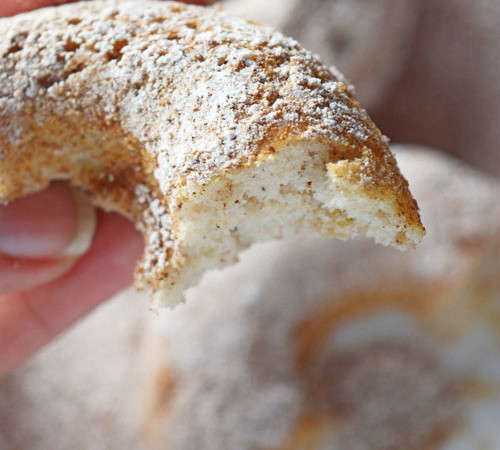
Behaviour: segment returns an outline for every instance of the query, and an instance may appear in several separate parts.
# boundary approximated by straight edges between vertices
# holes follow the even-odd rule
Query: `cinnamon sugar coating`
[[[40,10],[0,21],[0,201],[8,201],[29,191],[41,188],[55,178],[63,178],[88,189],[98,205],[124,213],[134,220],[145,235],[146,256],[140,269],[151,284],[158,284],[175,254],[175,239],[171,230],[173,216],[181,203],[181,190],[192,183],[198,186],[208,183],[219,174],[241,167],[249,167],[276,154],[285,144],[296,141],[323,142],[331,149],[331,162],[345,160],[352,163],[339,175],[357,186],[369,197],[387,199],[401,219],[400,229],[414,231],[404,239],[410,247],[423,235],[416,205],[388,147],[388,141],[375,126],[358,103],[352,89],[341,75],[324,66],[296,42],[271,29],[250,24],[242,19],[228,17],[213,9],[168,2],[146,1],[142,2],[106,0],[85,2]]]

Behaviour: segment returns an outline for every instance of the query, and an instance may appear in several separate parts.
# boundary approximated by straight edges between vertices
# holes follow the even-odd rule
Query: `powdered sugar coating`
[[[0,151],[6,156],[5,171],[19,172],[0,180],[0,200],[9,200],[31,189],[44,186],[53,178],[66,178],[89,189],[100,205],[123,212],[133,218],[145,236],[146,252],[140,270],[155,287],[171,267],[176,268],[176,244],[170,224],[185,194],[179,188],[207,183],[225,171],[251,165],[294,140],[322,141],[331,148],[337,160],[357,158],[358,164],[342,174],[374,198],[386,198],[401,219],[397,229],[418,231],[408,238],[409,246],[421,237],[422,231],[416,205],[388,147],[387,141],[358,104],[353,89],[340,75],[323,65],[295,41],[269,28],[257,26],[214,10],[172,2],[117,0],[96,0],[47,9],[0,20]],[[30,135],[37,146],[39,134],[59,135],[65,130],[82,134],[82,139],[92,139],[93,149],[103,146],[103,151],[90,156],[87,166],[102,162],[97,183],[94,174],[84,176],[60,158],[68,148],[60,138],[42,144],[43,152],[53,155],[57,163],[45,156],[43,162],[23,169],[23,164],[30,165]],[[86,145],[73,144],[72,162],[85,158]],[[123,153],[106,157],[106,142],[111,139]],[[116,156],[120,170],[113,171]]]
[[[382,102],[392,83],[398,75],[406,57],[417,20],[418,3],[413,0],[274,0],[270,2],[266,0],[227,0],[220,2],[226,11],[267,25],[271,25],[296,39],[308,49],[318,54],[325,63],[334,64],[354,83],[362,103],[370,111]]]
[[[184,177],[204,181],[216,170],[237,166],[252,159],[274,132],[300,134],[301,138],[330,139],[343,145],[356,148],[384,146],[381,135],[352,96],[346,90],[346,86],[295,41],[267,28],[252,25],[241,19],[227,17],[219,12],[167,2],[96,1],[45,10],[1,21],[2,33],[0,79],[3,88],[0,93],[0,107],[4,114],[20,112],[30,100],[43,103],[43,114],[66,115],[75,104],[67,103],[68,98],[77,99],[85,118],[91,120],[98,119],[110,124],[119,121],[126,132],[136,137],[157,162],[155,176],[163,193],[167,193]],[[15,138],[23,124],[13,119],[9,138]]]

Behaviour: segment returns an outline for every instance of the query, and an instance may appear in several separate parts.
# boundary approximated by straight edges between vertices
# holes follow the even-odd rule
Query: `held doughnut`
[[[361,232],[386,245],[407,248],[420,241],[424,233],[415,203],[389,149],[387,141],[357,102],[354,92],[341,75],[323,65],[294,41],[272,30],[204,8],[168,2],[92,1],[41,10],[0,20],[0,201],[6,202],[47,185],[51,180],[65,179],[87,191],[96,205],[121,213],[133,220],[144,236],[145,253],[137,269],[136,285],[153,289],[153,306],[173,304],[182,299],[184,290],[197,282],[205,270],[235,262],[238,252],[257,241],[310,233],[325,237],[347,238]]]

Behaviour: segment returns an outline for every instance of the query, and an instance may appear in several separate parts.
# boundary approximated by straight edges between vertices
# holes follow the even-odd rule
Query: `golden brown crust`
[[[332,149],[332,162],[346,159],[346,163],[338,166],[336,175],[365,195],[385,201],[397,210],[404,239],[400,244],[413,245],[423,234],[416,205],[388,147],[388,142],[368,117],[345,82],[292,40],[272,30],[228,17],[214,10],[169,2],[91,1],[29,13],[0,21],[0,201],[8,201],[31,190],[42,188],[53,178],[64,178],[91,191],[100,205],[126,214],[138,223],[145,235],[148,256],[142,267],[154,285],[164,275],[173,244],[169,224],[177,206],[178,189],[188,182],[207,183],[220,172],[255,164],[264,155],[279,151],[284,144],[299,140],[323,141]]]

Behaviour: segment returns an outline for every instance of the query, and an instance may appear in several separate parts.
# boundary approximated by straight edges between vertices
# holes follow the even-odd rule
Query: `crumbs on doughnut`
[[[416,245],[424,235],[416,204],[388,146],[388,142],[361,108],[351,85],[335,69],[330,69],[293,40],[269,28],[228,16],[214,9],[171,2],[103,0],[77,3],[0,19],[0,201],[6,202],[44,187],[52,180],[64,179],[85,190],[97,206],[127,215],[144,235],[145,252],[136,272],[136,287],[152,289],[153,307],[176,304],[187,288],[197,283],[206,270],[235,263],[238,252],[256,242],[304,233],[345,239],[363,233],[380,243],[404,249]]]

